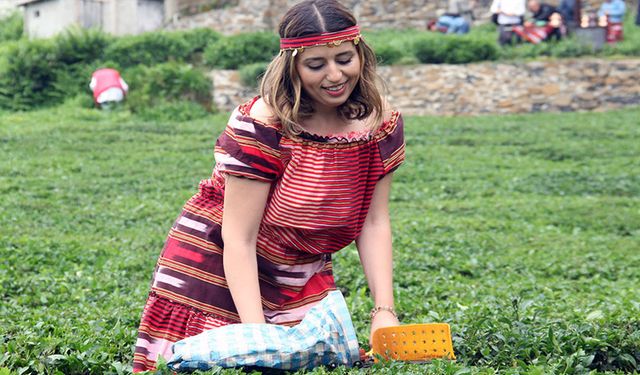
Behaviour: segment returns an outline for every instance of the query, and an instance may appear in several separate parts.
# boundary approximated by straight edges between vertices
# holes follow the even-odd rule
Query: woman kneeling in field
[[[362,38],[356,20],[350,12],[335,0],[310,0],[299,3],[287,11],[279,27],[281,50],[269,66],[261,85],[261,96],[239,106],[232,113],[227,126],[215,145],[216,163],[211,178],[200,182],[199,191],[186,204],[170,231],[154,272],[151,289],[141,320],[134,358],[134,372],[154,369],[159,356],[170,358],[172,343],[209,329],[235,323],[261,323],[293,325],[301,321],[307,311],[335,288],[330,255],[355,240],[374,303],[370,330],[399,324],[395,313],[392,285],[392,252],[388,202],[393,172],[404,160],[403,122],[401,116],[384,101],[376,86],[375,55]]]

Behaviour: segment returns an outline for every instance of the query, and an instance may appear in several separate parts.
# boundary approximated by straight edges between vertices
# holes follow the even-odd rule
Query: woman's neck
[[[323,111],[315,108],[312,116],[302,122],[302,125],[305,131],[316,134],[325,136],[330,135],[342,134],[350,132],[358,132],[366,130],[366,126],[365,121],[359,120],[351,120],[341,117],[335,107]]]

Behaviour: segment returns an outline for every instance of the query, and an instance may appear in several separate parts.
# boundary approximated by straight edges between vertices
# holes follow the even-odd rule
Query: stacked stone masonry
[[[232,34],[251,31],[275,30],[285,11],[300,0],[176,0],[182,10],[192,8],[197,10],[204,6],[215,4],[215,9],[192,15],[176,14],[166,28],[171,29],[187,29],[197,27],[209,27],[225,34]],[[425,29],[428,21],[437,17],[438,11],[447,10],[448,0],[340,0],[343,4],[353,12],[360,24],[365,30],[391,28],[413,28],[421,30]],[[487,21],[490,15],[489,11],[491,0],[476,0],[476,4],[472,10],[477,24]],[[597,9],[603,0],[581,0],[583,11],[589,12]],[[626,0],[629,9],[635,9],[638,0]],[[545,0],[554,6],[559,4],[560,0]],[[15,1],[13,0],[0,0],[0,4],[4,1]]]
[[[299,2],[299,0],[239,0],[237,5],[214,10],[190,16],[176,17],[168,27],[172,29],[188,29],[196,27],[209,27],[225,34],[232,34],[251,31],[275,30],[285,11],[292,5]],[[428,19],[436,18],[438,9],[446,9],[449,0],[343,0],[342,3],[354,13],[360,24],[365,29],[406,28],[426,29]],[[479,19],[487,18],[490,0],[477,0],[478,5],[474,10],[474,15]]]
[[[166,26],[169,29],[188,29],[196,27],[208,27],[225,34],[233,34],[241,32],[275,30],[285,11],[300,0],[177,0],[179,11]],[[420,30],[425,30],[428,20],[436,18],[439,11],[446,11],[448,4],[448,0],[340,0],[343,4],[353,12],[362,27],[366,30],[390,28],[412,28]],[[489,8],[492,0],[476,0],[473,12],[476,23],[486,22],[490,16]],[[595,11],[604,0],[581,0],[582,10],[588,12]],[[626,0],[629,9],[636,9],[637,0]],[[201,9],[207,9],[207,6],[216,8],[199,13],[190,14],[190,10],[197,11]],[[545,0],[554,6],[559,4],[560,0]],[[18,1],[16,0],[0,0],[0,5],[5,1]]]
[[[598,111],[640,105],[640,59],[607,60],[599,59],[569,59],[520,63],[486,63],[463,65],[424,65],[380,67],[379,72],[387,87],[387,96],[392,104],[407,115],[466,115],[496,113],[521,113],[547,111]],[[256,95],[258,90],[242,86],[237,71],[215,70],[210,73],[214,84],[214,101],[220,110],[230,111],[238,104]]]

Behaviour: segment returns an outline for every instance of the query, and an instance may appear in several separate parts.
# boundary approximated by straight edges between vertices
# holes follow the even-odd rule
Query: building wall
[[[193,15],[199,13],[205,12],[214,9],[222,9],[232,7],[239,5],[240,0],[174,0],[176,3],[176,13],[183,15]]]
[[[79,21],[79,2],[75,0],[47,0],[28,4],[24,9],[25,25],[25,30],[30,38],[43,38],[52,36],[73,25],[77,25]]]
[[[163,28],[165,15],[165,2],[161,0],[47,0],[29,3],[24,7],[25,21],[25,29],[31,38],[41,38],[50,37],[73,25],[77,25],[87,28],[99,28],[110,34],[119,35],[137,34]]]
[[[164,4],[162,0],[137,0],[137,13],[138,23],[136,32],[141,33],[158,29],[162,27],[164,23]]]
[[[104,29],[104,16],[106,9],[106,5],[104,1],[100,0],[79,0],[80,8],[80,13],[79,24],[84,28],[93,28]]]
[[[104,16],[109,20],[105,23],[109,26],[105,27],[104,31],[114,35],[123,35],[136,34],[138,31],[138,11],[137,0],[110,0],[109,13]]]

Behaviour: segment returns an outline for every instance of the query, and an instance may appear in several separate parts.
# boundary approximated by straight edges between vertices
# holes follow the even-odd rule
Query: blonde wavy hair
[[[293,51],[287,50],[281,52],[268,66],[260,85],[260,93],[265,103],[269,106],[274,117],[282,124],[284,133],[291,136],[298,135],[303,129],[300,124],[305,119],[311,117],[314,112],[311,100],[302,89],[302,84],[297,71]],[[279,26],[279,34],[281,38],[290,38],[329,32],[335,32],[356,25],[356,19],[345,7],[335,0],[306,0],[290,8],[284,16]],[[383,116],[383,103],[378,84],[382,84],[376,72],[376,55],[362,38],[355,47],[360,59],[360,76],[353,91],[345,103],[338,107],[338,114],[344,119],[364,120],[373,114],[372,130],[381,124]]]

